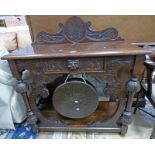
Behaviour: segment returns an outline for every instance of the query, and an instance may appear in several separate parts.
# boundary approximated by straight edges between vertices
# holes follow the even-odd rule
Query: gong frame
[[[97,125],[93,124],[87,127],[70,127],[65,125],[61,120],[49,119],[45,116],[42,113],[38,108],[36,104],[36,96],[31,95],[29,98],[30,98],[30,105],[31,109],[34,113],[35,117],[39,120],[37,127],[38,131],[46,131],[44,132],[53,131],[62,131],[66,132],[73,131],[84,132],[88,131],[93,132],[105,132],[122,133],[122,125],[121,125],[117,122],[120,122],[120,118],[122,114],[125,109],[125,107],[126,99],[118,100],[116,101],[118,105],[118,107],[114,114],[113,113],[112,117],[105,121],[101,121],[97,122]]]

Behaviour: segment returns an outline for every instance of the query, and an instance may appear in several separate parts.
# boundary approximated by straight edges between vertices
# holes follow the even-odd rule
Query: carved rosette
[[[68,60],[67,66],[69,70],[74,71],[78,69],[79,67],[79,62],[80,64],[79,60]]]

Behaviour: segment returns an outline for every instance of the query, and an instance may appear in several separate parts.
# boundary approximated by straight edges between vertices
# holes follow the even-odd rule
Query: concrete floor
[[[143,118],[142,114],[138,111],[137,112],[136,116],[135,114],[134,116],[132,124],[130,125],[129,126],[127,134],[123,137],[120,135],[116,133],[95,133],[77,132],[40,132],[38,136],[38,139],[149,139],[150,136],[153,129],[153,122],[151,125],[150,121],[147,120],[149,119],[145,119],[146,113]]]

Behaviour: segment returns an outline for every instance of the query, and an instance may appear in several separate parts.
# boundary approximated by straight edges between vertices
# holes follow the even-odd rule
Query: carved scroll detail
[[[95,41],[93,42],[102,41],[119,40],[123,40],[122,38],[118,36],[118,32],[115,28],[111,27],[101,31],[93,31],[91,28],[91,22],[85,22],[80,18],[76,16],[72,16],[72,17],[68,19],[68,21],[64,24],[61,23],[59,24],[60,30],[58,33],[54,34],[50,34],[46,32],[40,32],[37,34],[36,43],[67,43],[65,42],[77,43],[89,41]]]
[[[37,42],[43,43],[47,42],[45,43],[59,43],[64,42],[65,39],[63,31],[63,24],[59,24],[60,30],[58,33],[54,34],[52,34],[52,35],[46,32],[39,32],[37,35]]]

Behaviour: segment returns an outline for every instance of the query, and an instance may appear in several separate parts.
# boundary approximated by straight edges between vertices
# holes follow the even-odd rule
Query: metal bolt
[[[80,109],[81,108],[76,108],[76,111],[79,111]]]
[[[73,102],[76,103],[76,104],[80,102],[76,100]]]

